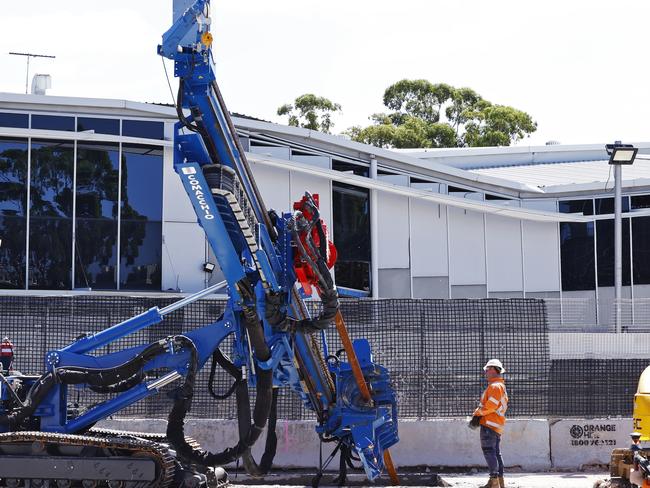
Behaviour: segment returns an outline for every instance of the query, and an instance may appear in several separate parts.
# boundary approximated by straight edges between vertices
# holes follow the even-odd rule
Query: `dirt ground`
[[[573,472],[551,473],[518,473],[507,475],[505,479],[507,488],[592,488],[596,481],[607,477],[607,472]],[[278,484],[264,484],[260,481],[249,480],[231,476],[231,488],[249,488],[253,485],[257,488],[289,488],[309,486],[309,480],[304,478],[297,478],[293,480],[277,480]],[[456,488],[477,488],[485,484],[487,478],[485,474],[444,474],[440,477],[450,486]],[[435,485],[424,477],[419,485],[415,479],[409,480],[408,487],[441,486],[445,485]],[[355,487],[369,486],[355,476],[350,485]],[[331,487],[330,481],[326,476],[322,481],[320,487]],[[267,479],[266,483],[275,481]],[[379,483],[380,487],[385,484]]]

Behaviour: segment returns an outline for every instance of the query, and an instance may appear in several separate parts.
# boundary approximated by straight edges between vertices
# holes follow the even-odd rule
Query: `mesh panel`
[[[593,410],[594,390],[584,389],[585,400],[573,401],[575,395],[557,394],[577,382],[571,375],[593,376],[592,366],[576,361],[570,362],[573,366],[550,360],[546,311],[543,301],[534,299],[474,300],[347,299],[342,301],[342,311],[352,338],[367,338],[372,346],[374,360],[388,368],[397,394],[400,417],[421,419],[464,416],[472,412],[485,385],[481,367],[489,358],[498,357],[506,364],[510,401],[509,416],[537,416],[574,414],[583,415]],[[65,297],[0,297],[0,333],[9,336],[16,346],[15,367],[25,373],[42,373],[45,352],[63,347],[83,332],[97,332],[155,306],[162,308],[176,300],[168,298],[93,295]],[[168,315],[162,323],[134,334],[96,352],[102,354],[130,346],[149,343],[166,336],[193,329],[217,320],[226,305],[223,300],[202,300]],[[234,398],[223,401],[214,401],[207,391],[209,367],[205,367],[198,375],[191,417],[232,418],[236,413]],[[171,408],[171,399],[162,393],[119,412],[121,416],[165,417]],[[315,418],[291,391],[283,388],[278,401],[279,418],[294,420]],[[632,397],[626,396],[618,406],[613,398],[607,406],[609,415],[628,414]],[[342,347],[333,325],[326,332],[330,355]],[[78,393],[80,405],[88,405],[106,399],[103,395],[89,394],[84,391]],[[232,379],[218,368],[216,389],[222,392],[229,388]],[[319,312],[319,302],[308,302],[309,310],[315,314]],[[221,349],[228,353],[230,348],[227,340]],[[628,377],[636,381],[638,374],[630,371]],[[557,397],[570,397],[563,404]],[[554,386],[549,396],[549,383]]]

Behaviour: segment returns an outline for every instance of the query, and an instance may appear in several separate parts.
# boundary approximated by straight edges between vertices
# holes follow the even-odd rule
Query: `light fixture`
[[[204,271],[208,273],[212,273],[213,272],[215,268],[215,264],[214,264],[210,262],[206,262],[203,267]]]
[[[621,144],[619,141],[614,144],[607,144],[606,149],[609,155],[610,155],[609,164],[616,165],[632,165],[636,157],[638,150],[639,149],[630,144]]]

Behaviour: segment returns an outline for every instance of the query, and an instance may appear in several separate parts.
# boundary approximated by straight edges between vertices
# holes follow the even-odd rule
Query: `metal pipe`
[[[169,305],[160,310],[160,315],[164,316],[196,301],[210,294],[227,285],[227,281],[223,281],[205,289]]]
[[[370,189],[370,211],[371,257],[371,295],[373,299],[379,298],[379,269],[378,242],[379,238],[378,229],[378,197],[376,189]],[[377,160],[373,154],[370,158],[370,170],[369,175],[371,179],[377,180]]]
[[[622,194],[622,168],[620,164],[614,164],[615,193],[615,217],[614,222],[615,272],[615,312],[616,332],[620,333],[622,330],[621,305],[622,293]]]

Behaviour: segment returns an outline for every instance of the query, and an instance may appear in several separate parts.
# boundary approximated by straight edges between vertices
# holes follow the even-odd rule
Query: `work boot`
[[[489,480],[488,480],[487,484],[484,485],[479,488],[500,488],[499,478],[496,476],[490,476]]]
[[[500,488],[504,488],[506,487],[503,475],[498,477],[499,486]]]

